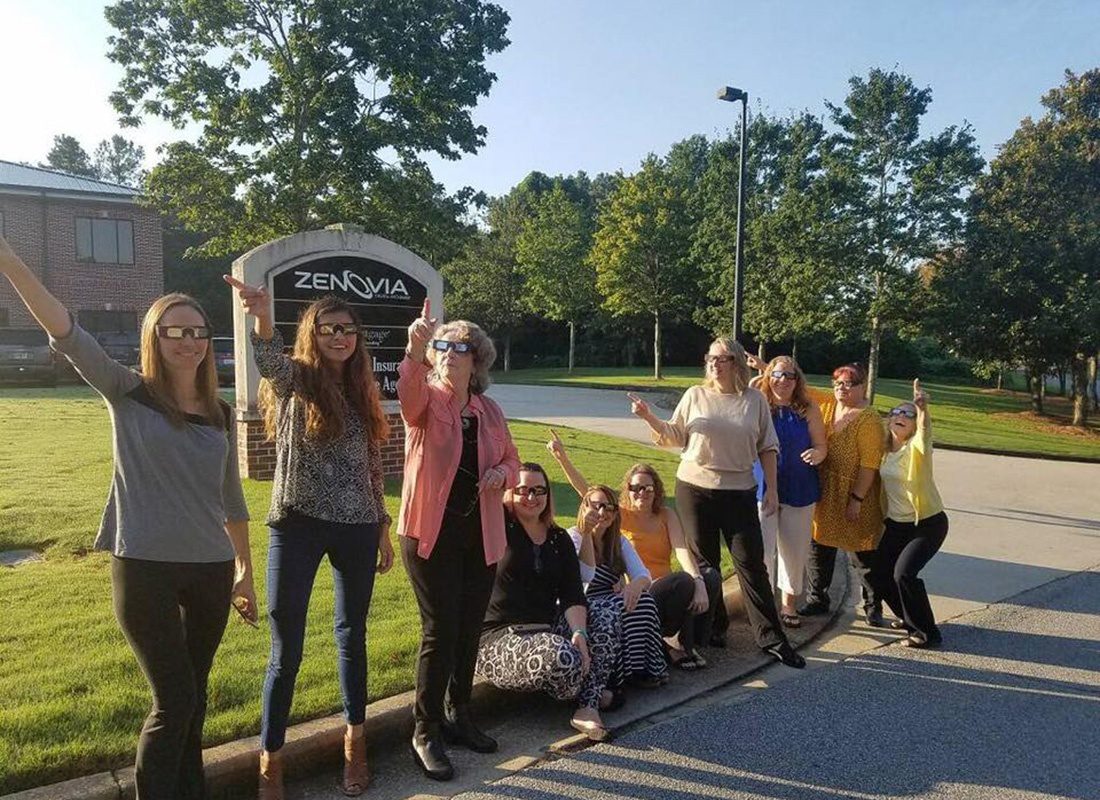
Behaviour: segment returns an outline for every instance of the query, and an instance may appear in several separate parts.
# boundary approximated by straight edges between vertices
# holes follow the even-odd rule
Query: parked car
[[[235,346],[233,337],[213,337],[212,342],[214,353],[215,363],[219,385],[233,385],[235,381]]]
[[[0,383],[34,383],[55,386],[57,382],[57,374],[54,355],[50,347],[47,334],[40,329],[0,328]]]
[[[136,331],[103,331],[92,334],[110,357],[124,366],[140,369],[140,333]]]

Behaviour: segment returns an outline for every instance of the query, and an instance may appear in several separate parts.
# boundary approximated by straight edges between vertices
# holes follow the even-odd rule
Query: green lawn
[[[0,794],[132,763],[134,743],[149,702],[146,684],[114,620],[111,608],[108,555],[89,551],[109,485],[111,465],[110,424],[102,402],[82,386],[56,389],[0,389],[0,550],[29,547],[45,551],[46,561],[0,572]],[[269,641],[264,624],[258,632],[232,619],[212,673],[206,743],[211,745],[258,732],[259,698]],[[369,629],[370,698],[376,699],[411,688],[419,628],[415,602],[400,564],[376,583]],[[340,708],[331,625],[333,607],[331,575],[323,567],[317,581],[294,709],[294,722],[335,712]],[[662,451],[611,438],[562,429],[561,433],[578,465],[593,479],[616,485],[630,463],[648,459],[671,480],[677,459]],[[270,484],[246,480],[245,491],[254,519],[251,530],[258,591],[263,601],[267,540],[263,521],[269,500]],[[520,422],[511,427],[522,458],[548,463],[544,427]],[[565,526],[575,517],[578,500],[554,469],[557,518]],[[396,482],[386,492],[391,514],[396,515],[399,495]]]
[[[1030,413],[1030,398],[1022,392],[997,391],[931,380],[921,382],[931,396],[936,438],[942,444],[960,447],[1085,458],[1100,458],[1100,415],[1093,414],[1089,431],[1076,430],[1067,424],[1071,417],[1071,409],[1066,399],[1047,395],[1046,406],[1050,417],[1039,419]],[[563,369],[536,369],[494,373],[494,380],[501,383],[572,386],[617,389],[662,389],[677,393],[700,381],[701,369],[677,367],[665,370],[666,377],[658,382],[643,370],[623,368],[577,369],[572,376]],[[900,401],[912,399],[911,381],[881,378],[875,402],[876,408],[884,412]],[[812,385],[828,390],[828,376],[807,376]]]

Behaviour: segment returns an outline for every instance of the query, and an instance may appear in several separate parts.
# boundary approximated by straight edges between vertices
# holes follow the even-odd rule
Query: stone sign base
[[[274,475],[276,456],[275,443],[267,439],[262,416],[254,412],[237,412],[238,457],[241,477],[259,480],[271,480]],[[400,476],[403,472],[404,450],[404,430],[400,412],[386,413],[391,430],[390,436],[382,448],[383,473],[387,477]]]

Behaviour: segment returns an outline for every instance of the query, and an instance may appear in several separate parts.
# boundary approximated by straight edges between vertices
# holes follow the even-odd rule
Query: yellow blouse
[[[642,532],[640,522],[640,515],[632,510],[624,507],[621,511],[621,533],[630,542],[655,581],[671,573],[672,549],[665,512],[660,515],[659,528],[652,532]]]

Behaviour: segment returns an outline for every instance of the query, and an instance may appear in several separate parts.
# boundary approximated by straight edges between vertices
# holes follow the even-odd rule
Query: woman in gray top
[[[332,567],[336,597],[335,628],[339,656],[338,667],[346,721],[343,792],[350,797],[364,792],[369,781],[364,730],[367,679],[366,624],[376,571],[385,573],[394,561],[385,506],[381,448],[389,433],[370,354],[363,340],[359,318],[352,306],[332,296],[318,300],[302,311],[292,354],[284,354],[283,339],[272,323],[272,301],[264,288],[250,287],[226,275],[255,324],[252,340],[258,370],[265,379],[260,396],[268,436],[276,443],[276,467],[268,522],[270,529],[267,586],[272,645],[264,688],[259,787],[261,800],[282,800],[283,788],[281,752],[303,649],[309,600],[319,563],[326,554]]]
[[[136,785],[138,799],[204,797],[201,741],[208,675],[227,621],[231,601],[245,619],[255,624],[256,614],[248,540],[248,514],[240,484],[233,427],[228,406],[219,400],[209,324],[200,306],[186,295],[170,294],[155,301],[144,317],[141,334],[141,375],[113,361],[0,237],[0,268],[51,339],[51,345],[69,359],[83,378],[104,397],[113,422],[114,476],[94,548],[112,552],[112,589],[115,614],[151,687],[154,701],[137,746]]]

